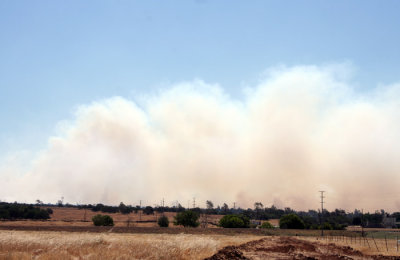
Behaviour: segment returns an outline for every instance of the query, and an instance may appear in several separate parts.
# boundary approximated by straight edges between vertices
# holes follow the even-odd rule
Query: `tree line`
[[[350,225],[356,225],[374,228],[379,227],[383,227],[383,219],[389,217],[395,218],[397,222],[400,222],[400,212],[389,213],[382,210],[364,213],[357,209],[352,212],[347,212],[341,209],[336,209],[332,211],[324,210],[322,215],[320,211],[313,210],[303,211],[297,211],[288,207],[282,209],[275,206],[266,207],[260,202],[254,203],[254,207],[245,209],[241,208],[231,208],[225,203],[221,206],[214,206],[213,201],[207,200],[205,208],[196,207],[189,209],[196,214],[234,215],[240,219],[235,218],[231,221],[239,223],[244,222],[246,227],[247,219],[255,220],[256,224],[271,219],[280,219],[284,216],[291,214],[298,216],[303,224],[305,229],[344,229]],[[94,205],[90,204],[78,205],[66,204],[58,203],[57,205],[45,204],[38,200],[36,206],[27,204],[10,203],[0,202],[0,219],[21,219],[25,218],[38,219],[46,219],[50,218],[49,211],[45,210],[41,210],[38,206],[45,207],[43,206],[75,207],[82,209],[88,209],[95,212],[128,214],[141,212],[148,215],[156,213],[173,212],[179,213],[189,210],[177,202],[175,206],[157,206],[153,207],[149,206],[127,205],[122,202],[117,206],[104,205],[100,203]],[[248,226],[252,226],[250,222]]]
[[[45,210],[38,207],[32,206],[34,205],[25,204],[11,203],[1,202],[0,205],[0,219],[12,220],[23,219],[33,219],[42,220],[49,219],[52,212],[50,208]]]
[[[208,200],[206,203],[206,208],[202,208],[198,207],[187,209],[178,204],[172,207],[165,206],[165,207],[158,206],[154,208],[150,206],[141,207],[137,206],[127,206],[121,202],[119,206],[106,206],[99,204],[94,206],[86,205],[86,207],[90,208],[94,211],[109,212],[115,213],[117,212],[126,213],[137,212],[141,209],[144,214],[152,214],[155,212],[163,213],[164,212],[184,212],[188,210],[198,215],[203,214],[207,214],[224,215],[229,217],[222,218],[221,226],[229,227],[233,225],[239,227],[249,227],[256,226],[263,221],[271,219],[281,219],[288,216],[292,219],[294,214],[299,220],[300,224],[296,224],[296,228],[313,229],[338,230],[342,230],[351,225],[356,225],[374,228],[379,227],[383,227],[383,218],[390,217],[396,218],[396,222],[400,222],[400,212],[388,213],[383,210],[376,211],[372,213],[363,213],[357,209],[352,212],[347,212],[341,209],[336,209],[332,211],[324,210],[322,215],[320,211],[313,210],[303,211],[297,211],[288,207],[281,209],[273,205],[270,207],[266,207],[260,202],[254,203],[254,207],[246,209],[238,208],[229,208],[225,202],[222,206],[214,207],[213,202]],[[249,220],[257,220],[252,225]]]

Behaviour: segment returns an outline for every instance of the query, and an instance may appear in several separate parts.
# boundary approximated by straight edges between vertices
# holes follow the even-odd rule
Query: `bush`
[[[295,214],[289,214],[282,216],[279,221],[280,228],[285,229],[303,229],[305,228],[305,224],[304,223],[300,218],[300,217]]]
[[[190,210],[186,210],[177,214],[174,218],[175,218],[174,223],[174,225],[181,225],[185,227],[195,227],[199,226],[200,223],[198,222],[199,216],[199,214],[195,212]]]
[[[92,220],[94,225],[97,226],[114,226],[113,218],[108,215],[104,215],[98,214],[94,216],[93,216]]]
[[[226,215],[220,219],[219,223],[219,227],[220,226],[224,228],[248,228],[249,226],[249,220],[246,216],[242,215],[236,215],[230,214],[232,215]]]
[[[333,230],[333,228],[331,224],[327,222],[324,222],[322,226],[323,229],[326,230]]]
[[[261,223],[263,224],[259,227],[265,229],[271,229],[275,227],[270,223],[267,221],[263,223]]]
[[[169,226],[169,222],[168,217],[167,217],[163,215],[164,216],[161,216],[158,220],[158,225],[161,227],[167,227]]]

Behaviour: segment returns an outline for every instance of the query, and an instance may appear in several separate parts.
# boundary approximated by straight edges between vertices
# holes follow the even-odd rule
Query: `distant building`
[[[395,228],[396,226],[396,218],[392,217],[387,217],[386,214],[385,214],[382,221],[382,225],[386,228]]]

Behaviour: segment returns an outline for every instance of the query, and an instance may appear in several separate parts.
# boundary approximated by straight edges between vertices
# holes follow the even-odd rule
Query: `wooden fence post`
[[[370,245],[367,237],[363,238],[366,240],[369,247],[370,248],[372,247]]]
[[[388,250],[387,242],[386,233],[385,235],[385,241],[387,252]]]
[[[372,234],[371,235],[372,237],[377,250],[379,253],[379,249],[374,238]]]

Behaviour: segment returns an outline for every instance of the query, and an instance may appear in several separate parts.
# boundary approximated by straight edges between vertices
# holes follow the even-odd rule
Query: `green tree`
[[[300,217],[295,214],[289,214],[282,216],[279,221],[280,228],[285,229],[303,229],[305,228],[305,224],[304,223],[300,218]]]
[[[324,230],[333,230],[333,228],[331,224],[327,222],[324,222],[322,226]]]
[[[123,214],[128,214],[132,212],[132,208],[127,206],[122,202],[120,202],[120,204],[118,208],[119,211]]]
[[[113,218],[108,215],[104,215],[98,214],[92,217],[92,221],[95,226],[114,226]]]
[[[161,227],[168,227],[169,225],[169,221],[168,217],[167,217],[164,215],[162,216],[158,219],[158,225]]]
[[[246,216],[242,215],[236,215],[232,214],[230,215],[226,215],[220,219],[219,223],[219,227],[220,226],[224,228],[248,228],[249,226],[249,220]]]
[[[211,212],[213,210],[214,206],[213,202],[209,200],[207,200],[206,203],[207,212]]]
[[[361,225],[362,221],[362,218],[359,216],[357,216],[353,218],[352,224],[355,225]]]
[[[185,210],[187,211],[179,212],[174,218],[174,225],[181,225],[185,227],[195,227],[199,226],[200,223],[198,222],[199,216],[199,214],[198,213],[191,210]]]
[[[257,219],[261,219],[261,212],[264,206],[263,205],[261,202],[255,202],[254,205],[255,212],[256,214],[255,218]]]
[[[271,229],[275,227],[269,222],[267,221],[261,224],[263,225],[259,226],[264,229]]]
[[[222,214],[227,215],[225,214],[229,214],[229,208],[227,204],[225,202],[222,207]]]
[[[255,202],[254,205],[255,210],[258,211],[262,210],[263,208],[263,204],[260,202]]]
[[[143,209],[143,213],[147,215],[149,215],[154,214],[154,210],[151,206],[147,206]]]
[[[0,203],[0,219],[49,219],[50,217],[48,211],[32,205],[21,204],[15,203],[10,204],[8,203]]]

